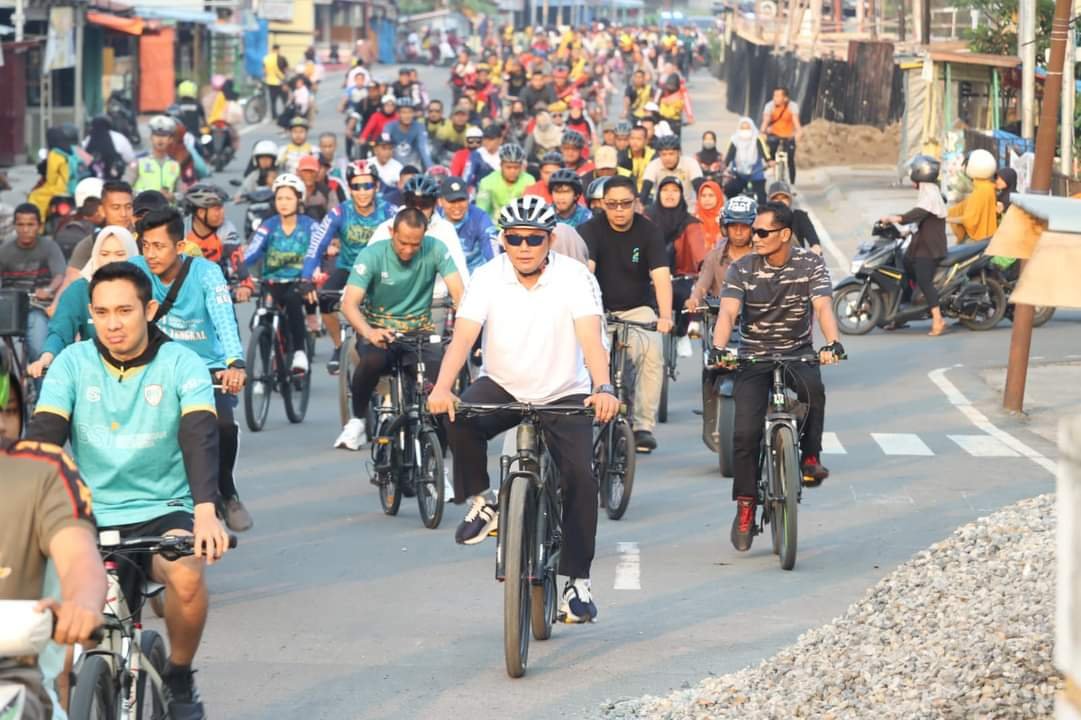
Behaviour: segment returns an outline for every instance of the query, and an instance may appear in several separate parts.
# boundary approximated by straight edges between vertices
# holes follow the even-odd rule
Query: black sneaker
[[[657,444],[652,432],[644,430],[638,430],[633,433],[637,452],[644,454],[648,454],[657,448]]]
[[[598,614],[597,607],[592,596],[590,583],[589,579],[569,579],[565,585],[558,617],[566,624],[578,624],[595,622]]]
[[[172,720],[205,720],[206,716],[204,708],[194,684],[194,672],[190,668],[179,668],[168,664],[162,675],[163,685],[163,696],[167,716]]]
[[[340,363],[341,347],[337,347],[333,349],[330,359],[328,360],[327,367],[328,372],[332,375],[337,375],[340,371]]]
[[[479,543],[486,539],[490,533],[498,528],[498,506],[491,502],[486,493],[472,497],[470,508],[456,530],[455,537],[457,543],[470,545]]]

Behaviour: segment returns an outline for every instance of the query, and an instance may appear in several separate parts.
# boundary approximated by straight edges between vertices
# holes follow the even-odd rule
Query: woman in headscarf
[[[47,338],[40,358],[28,366],[28,373],[35,378],[39,377],[61,351],[78,339],[86,340],[95,337],[94,326],[89,316],[89,282],[98,268],[111,263],[129,260],[140,253],[132,233],[125,228],[113,225],[105,227],[96,234],[90,260],[82,270],[79,278],[72,282],[59,297],[55,311],[49,322]]]
[[[965,173],[972,181],[973,189],[969,195],[949,209],[947,220],[950,224],[959,244],[982,241],[990,238],[997,231],[998,221],[996,211],[996,195],[995,176],[998,164],[991,153],[982,149],[973,150],[965,164]]]
[[[702,136],[702,142],[701,149],[695,156],[704,177],[717,179],[721,177],[723,172],[723,166],[722,159],[716,145],[717,141],[716,134],[712,131],[705,131]]]
[[[929,307],[932,317],[932,328],[928,335],[937,336],[947,332],[947,326],[940,311],[938,290],[934,283],[934,275],[939,262],[947,253],[946,223],[947,209],[938,184],[939,162],[927,156],[917,156],[911,163],[910,177],[918,191],[916,206],[902,215],[883,217],[880,223],[918,224],[918,228],[912,238],[904,258],[906,274],[914,277]]]
[[[126,169],[126,163],[113,141],[109,119],[103,115],[92,118],[91,127],[84,148],[92,157],[91,169],[95,176],[103,180],[121,179]]]
[[[47,154],[43,162],[44,167],[39,167],[42,177],[38,185],[28,194],[28,201],[38,207],[43,222],[47,219],[49,204],[54,197],[68,194],[71,177],[70,151],[64,130],[58,126],[46,129]]]
[[[997,212],[1000,217],[1005,214],[1011,204],[1010,194],[1017,192],[1018,177],[1016,171],[1011,168],[1007,167],[998,170],[995,181],[996,195],[997,200],[996,205]]]
[[[723,243],[724,239],[720,221],[720,215],[723,209],[723,203],[724,195],[718,183],[712,180],[706,180],[698,189],[697,194],[695,216],[702,225],[704,247],[707,253],[719,243]]]
[[[646,210],[646,215],[661,231],[668,256],[673,279],[673,308],[680,309],[673,331],[678,339],[677,351],[680,356],[690,356],[691,344],[687,335],[688,316],[681,310],[689,297],[701,264],[706,254],[703,236],[703,226],[699,219],[688,212],[681,181],[676,176],[666,176],[659,181],[655,202]]]
[[[732,176],[725,186],[725,193],[728,198],[741,193],[749,185],[753,188],[758,204],[766,203],[766,170],[771,161],[768,148],[758,131],[757,127],[751,118],[745,117],[740,119],[737,131],[732,136],[725,158],[725,162]]]
[[[539,163],[545,153],[554,150],[559,150],[564,128],[554,122],[549,112],[543,110],[536,113],[535,120],[535,126],[526,140],[525,149],[527,157],[530,163]]]

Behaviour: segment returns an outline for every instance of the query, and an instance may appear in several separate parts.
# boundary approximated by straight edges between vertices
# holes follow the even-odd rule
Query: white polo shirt
[[[575,331],[574,320],[588,316],[604,317],[599,285],[584,265],[569,257],[553,252],[536,285],[529,290],[520,283],[508,257],[501,255],[477,269],[472,276],[457,316],[483,324],[483,363],[480,375],[489,377],[520,402],[547,403],[572,394],[590,394],[592,384]]]

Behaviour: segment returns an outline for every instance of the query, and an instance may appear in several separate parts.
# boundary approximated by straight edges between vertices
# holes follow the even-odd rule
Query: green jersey
[[[430,236],[424,236],[419,252],[407,263],[402,262],[394,250],[393,240],[369,245],[359,253],[347,283],[365,290],[367,319],[373,326],[403,332],[431,329],[431,309],[432,293],[437,275],[445,279],[459,272],[445,244]]]
[[[501,171],[497,169],[486,176],[479,182],[477,187],[476,206],[495,220],[502,208],[524,194],[526,188],[536,182],[533,176],[526,172],[522,172],[516,182],[512,185],[507,183],[503,177]]]

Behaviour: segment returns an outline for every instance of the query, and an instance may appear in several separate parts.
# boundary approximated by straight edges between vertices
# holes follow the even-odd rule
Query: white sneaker
[[[254,381],[252,384],[252,392],[255,397],[260,398],[264,394],[266,390],[265,383],[262,381]]]
[[[690,338],[687,336],[682,336],[677,341],[677,357],[690,357],[693,352],[692,344]]]
[[[699,339],[701,336],[701,323],[698,321],[692,321],[688,323],[687,337],[691,339]]]
[[[595,622],[598,612],[591,591],[591,584],[589,579],[572,579],[565,584],[559,615],[562,621],[569,624],[574,624]]]
[[[361,419],[354,418],[349,420],[335,442],[334,448],[345,448],[352,451],[359,450],[362,445],[366,442],[365,421]]]
[[[291,370],[295,373],[307,373],[309,370],[309,362],[306,353],[301,350],[297,350],[292,357]]]
[[[455,496],[454,485],[451,479],[450,470],[446,465],[444,468],[444,482],[445,486],[444,491],[444,502],[453,502]]]

